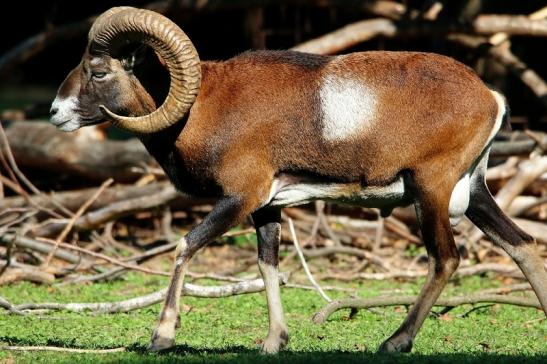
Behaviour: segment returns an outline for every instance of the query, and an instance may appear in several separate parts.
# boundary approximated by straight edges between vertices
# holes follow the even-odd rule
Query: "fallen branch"
[[[36,269],[8,268],[0,277],[0,286],[10,283],[21,281],[29,281],[37,283],[48,284],[52,284],[55,278],[53,274]]]
[[[91,230],[107,222],[141,211],[150,209],[170,202],[179,197],[179,194],[172,185],[167,185],[164,190],[152,195],[139,197],[114,203],[97,210],[89,212],[77,219],[74,223],[74,227],[78,230]],[[55,222],[42,226],[33,230],[33,232],[36,236],[44,236],[48,237],[58,233],[65,227],[66,222]]]
[[[4,299],[0,299],[0,305],[6,309],[25,312],[36,310],[61,310],[75,312],[79,312],[90,311],[94,313],[118,313],[127,312],[147,307],[160,302],[165,298],[167,287],[158,291],[142,296],[121,301],[115,302],[83,303],[29,303],[13,305]],[[264,283],[262,279],[256,279],[220,286],[201,286],[188,283],[184,283],[183,290],[183,295],[189,296],[213,298],[226,297],[235,295],[260,292],[264,290]],[[288,273],[279,273],[279,284],[284,285],[288,280]]]
[[[401,297],[386,297],[364,298],[351,298],[336,300],[327,304],[316,313],[314,315],[312,319],[316,324],[321,324],[325,322],[331,314],[339,310],[347,308],[356,309],[363,309],[377,307],[382,307],[406,305],[411,305],[415,303],[417,296],[403,296]],[[494,294],[479,294],[481,293],[466,296],[445,298],[439,298],[435,304],[435,306],[453,307],[465,304],[490,303],[506,304],[524,307],[531,307],[539,309],[541,308],[539,301],[533,299]]]
[[[7,138],[10,142],[15,160],[22,167],[46,171],[50,173],[56,172],[84,177],[93,180],[103,181],[110,177],[119,182],[128,182],[136,180],[142,174],[133,172],[132,167],[154,163],[153,159],[141,142],[136,139],[123,140],[96,140],[84,142],[75,136],[57,130],[55,126],[49,123],[25,121],[20,121],[10,125],[6,130]]]
[[[301,263],[308,278],[310,282],[320,295],[324,299],[328,302],[331,302],[332,300],[324,291],[321,287],[316,281],[312,275],[308,267],[298,241],[292,220],[290,217],[288,220],[290,230],[295,248],[300,259]]]
[[[54,351],[59,352],[82,353],[89,353],[100,354],[111,353],[124,352],[127,348],[123,347],[108,349],[83,349],[71,348],[48,346],[0,346],[0,351],[4,350],[9,351]]]
[[[32,250],[39,252],[43,254],[48,254],[52,249],[51,244],[41,242],[22,236],[11,234],[3,234],[0,238],[0,245],[6,245],[11,244],[12,240],[16,246]],[[73,264],[77,264],[86,260],[79,256],[71,253],[64,249],[59,249],[53,254],[57,258]]]
[[[421,36],[421,35],[454,33],[489,34],[501,32],[511,35],[547,36],[547,22],[541,19],[530,19],[525,16],[491,15],[479,15],[472,24],[429,22],[421,22],[395,21],[383,18],[362,20],[345,26],[332,32],[300,44],[291,49],[304,52],[323,54],[334,54],[358,44],[380,36],[391,38],[398,36]]]
[[[55,246],[59,246],[65,249],[77,251],[90,256],[104,260],[112,264],[120,266],[125,268],[134,270],[149,274],[159,275],[166,276],[170,276],[170,274],[166,272],[150,269],[133,264],[127,263],[100,253],[97,253],[87,249],[71,245],[66,243],[54,241],[49,239],[43,238],[37,238],[42,242]]]
[[[539,74],[527,66],[522,60],[512,53],[508,43],[497,46],[489,46],[487,49],[487,55],[498,62],[504,65],[514,74],[535,94],[545,107],[547,107],[547,83],[543,80]],[[478,48],[486,44],[488,46],[488,45],[483,38],[470,36],[459,34],[449,35],[448,39],[458,42],[460,44],[470,48]]]
[[[55,244],[52,250],[48,254],[43,264],[43,267],[47,267],[53,257],[55,252],[58,248],[60,243],[64,240],[74,225],[77,220],[89,207],[99,196],[104,190],[107,187],[114,181],[109,177],[99,188],[87,201],[85,201],[75,214],[71,218],[64,228],[55,240]]]
[[[120,201],[139,197],[152,195],[157,193],[164,189],[170,183],[166,181],[162,181],[142,186],[134,185],[117,185],[106,188],[102,194],[96,199],[90,207],[91,211]],[[75,210],[93,195],[99,188],[87,188],[80,190],[52,192],[53,198],[70,210]],[[13,197],[6,197],[0,200],[0,211],[5,209],[23,207],[32,204],[25,198],[18,195]],[[49,196],[39,195],[29,195],[30,201],[35,204],[49,208],[54,208],[50,201]]]

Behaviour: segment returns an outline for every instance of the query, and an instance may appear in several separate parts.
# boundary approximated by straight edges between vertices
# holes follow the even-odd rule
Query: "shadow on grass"
[[[128,349],[131,353],[139,354],[139,357],[128,358],[117,362],[130,363],[218,363],[226,364],[231,363],[281,363],[302,364],[325,363],[372,363],[376,364],[401,363],[441,363],[474,363],[481,364],[494,363],[498,364],[511,363],[547,363],[547,355],[524,356],[526,355],[504,355],[483,353],[433,354],[429,355],[417,354],[380,354],[373,352],[311,351],[307,352],[285,351],[277,355],[262,355],[256,350],[237,346],[220,349],[213,349],[195,348],[184,345],[180,345],[160,353],[148,353],[145,346],[134,346]]]
[[[486,364],[490,363],[501,364],[547,363],[547,352],[535,355],[505,355],[485,353],[423,354],[380,354],[368,351],[360,352],[326,351],[315,351],[303,352],[287,350],[277,355],[260,355],[258,349],[254,350],[240,346],[234,346],[222,348],[197,348],[184,345],[177,345],[171,349],[156,353],[149,353],[145,345],[135,344],[127,347],[125,352],[106,354],[83,354],[43,352],[35,354],[42,357],[40,363],[48,358],[52,359],[57,363],[154,363],[162,364],[173,363],[205,363],[218,364],[277,363],[313,364],[318,363],[371,363],[378,364],[399,363],[442,364],[447,363]],[[36,345],[26,340],[20,340],[8,337],[0,337],[0,341],[12,345],[25,346]],[[66,347],[67,343],[65,339],[61,342],[49,341],[46,345],[62,347]]]

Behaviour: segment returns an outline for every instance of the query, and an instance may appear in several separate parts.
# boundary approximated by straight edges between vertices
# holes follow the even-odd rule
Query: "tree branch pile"
[[[27,280],[39,284],[70,284],[117,279],[131,271],[160,276],[170,275],[163,263],[171,258],[177,240],[210,211],[212,201],[185,196],[175,190],[137,139],[120,141],[108,140],[100,129],[84,129],[76,135],[61,133],[45,122],[17,121],[0,127],[0,286]],[[396,209],[388,218],[382,218],[376,210],[318,203],[309,206],[283,209],[284,222],[292,221],[294,229],[290,233],[285,224],[282,234],[284,257],[280,264],[281,269],[292,273],[290,283],[287,273],[280,274],[280,282],[287,286],[318,290],[326,301],[331,300],[325,291],[339,288],[320,284],[325,278],[344,282],[359,279],[413,279],[426,275],[426,257],[412,208]],[[547,86],[543,79],[511,51],[510,36],[547,37],[547,11],[541,10],[529,15],[503,15],[477,14],[466,21],[444,17],[442,8],[417,10],[393,1],[367,1],[367,9],[375,18],[362,20],[296,46],[297,50],[327,54],[341,52],[375,38],[441,37],[448,43],[462,44],[474,57],[492,60],[507,67],[547,108]],[[547,133],[528,130],[502,134],[492,145],[492,164],[487,173],[487,181],[499,204],[519,225],[536,238],[542,257],[547,258]],[[188,273],[190,281],[184,285],[184,294],[205,297],[216,297],[261,291],[264,283],[257,276],[255,247],[237,248],[234,239],[253,239],[253,229],[248,221],[196,257],[198,271]],[[511,282],[524,280],[522,275],[505,254],[486,240],[466,219],[454,231],[463,259],[456,276],[492,274]],[[126,312],[162,301],[165,289],[144,296],[113,303],[40,303],[14,304],[0,297],[0,306],[14,314],[25,314],[47,310],[89,311],[104,313]],[[28,59],[52,42],[63,39],[71,28],[80,32],[89,26],[90,18],[30,41],[0,58],[0,74],[18,60]],[[333,300],[315,316],[317,321],[325,321],[333,311],[350,307],[362,308],[413,304],[415,297],[389,297],[370,300]],[[537,301],[510,296],[503,292],[440,299],[438,305],[449,307],[468,303],[494,302],[537,307]],[[194,284],[201,279],[211,279],[230,283],[213,287]]]

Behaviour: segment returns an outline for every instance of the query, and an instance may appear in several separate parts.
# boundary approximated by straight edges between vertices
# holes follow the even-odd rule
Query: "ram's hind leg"
[[[379,348],[379,352],[410,352],[415,337],[435,302],[459,263],[459,255],[453,237],[448,213],[451,194],[446,185],[434,180],[427,180],[416,178],[415,204],[424,242],[428,255],[428,274],[424,285],[415,303],[402,324],[391,337],[386,340]]]
[[[261,351],[269,354],[276,353],[286,345],[288,341],[288,332],[284,317],[280,294],[278,272],[278,256],[281,228],[280,222],[281,218],[280,210],[276,209],[261,209],[252,214],[253,221],[257,232],[258,244],[258,264],[265,284],[268,308],[269,320],[269,332],[262,346]]]
[[[536,244],[533,238],[518,227],[506,216],[496,203],[489,191],[485,183],[484,178],[480,173],[472,179],[472,184],[470,204],[467,210],[466,214],[470,220],[486,234],[493,242],[501,247],[512,257],[532,286],[539,300],[546,315],[547,315],[547,273],[545,270],[543,261],[537,251]]]

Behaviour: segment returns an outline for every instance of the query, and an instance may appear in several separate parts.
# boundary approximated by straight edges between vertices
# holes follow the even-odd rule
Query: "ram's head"
[[[186,34],[175,24],[165,17],[152,11],[127,7],[117,7],[109,10],[97,18],[89,33],[89,41],[80,64],[71,71],[60,87],[51,109],[51,122],[63,131],[72,131],[87,125],[97,124],[109,120],[122,128],[136,133],[145,134],[151,133],[164,129],[180,120],[189,110],[195,100],[200,84],[200,62],[196,51]],[[137,50],[141,44],[152,48],[164,62],[169,72],[171,81],[168,94],[161,106],[156,109],[154,101],[133,72],[135,64]]]

